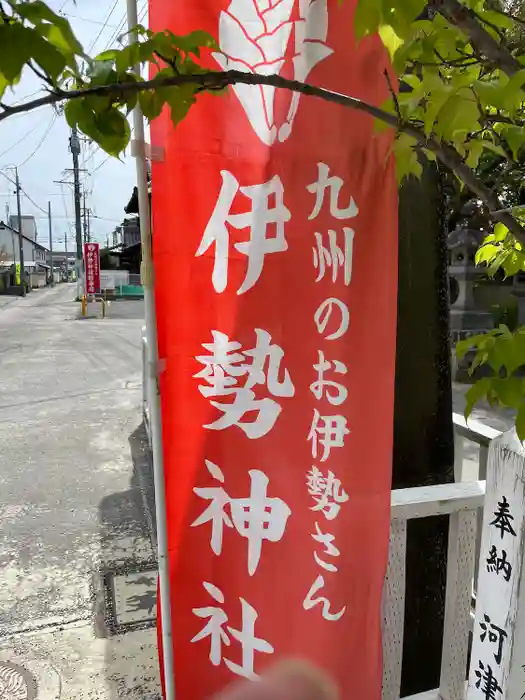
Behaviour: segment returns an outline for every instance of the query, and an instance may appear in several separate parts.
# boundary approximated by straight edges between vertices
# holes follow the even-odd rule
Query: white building
[[[38,243],[30,237],[22,234],[23,245],[24,267],[25,273],[34,276],[31,281],[32,286],[42,286],[46,284],[49,268],[48,261],[48,252],[46,248]],[[17,230],[0,221],[0,268],[11,268],[13,264],[20,264],[20,249],[19,234]]]
[[[20,217],[21,221],[21,230],[24,235],[32,240],[36,242],[37,240],[37,227],[35,217],[28,215],[23,215]],[[8,226],[12,228],[17,232],[19,228],[18,223],[18,216],[14,215],[9,215]]]

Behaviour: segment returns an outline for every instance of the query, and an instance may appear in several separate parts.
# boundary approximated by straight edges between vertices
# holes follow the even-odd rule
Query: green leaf
[[[488,79],[478,80],[473,83],[473,88],[478,96],[483,106],[489,108],[505,109],[505,105],[507,94],[508,79],[504,74],[496,78],[492,77]]]
[[[437,158],[436,154],[428,149],[424,148],[423,151],[427,159],[432,162],[437,162]]]
[[[466,164],[473,169],[477,168],[479,161],[484,149],[484,145],[482,141],[475,140],[467,142],[466,147],[468,152],[468,156],[466,160]]]
[[[117,71],[125,71],[136,66],[141,61],[140,56],[140,47],[138,43],[132,43],[117,53],[115,60]]]
[[[505,152],[502,147],[498,145],[487,139],[483,139],[483,144],[484,148],[493,152],[500,156],[504,157],[505,158],[507,157]]]
[[[47,25],[41,25],[37,28],[43,36],[54,46],[63,53],[68,65],[73,68],[76,68],[75,55],[82,57],[84,56],[82,46],[73,38],[73,40],[63,32],[61,28],[54,25],[45,24]]]
[[[379,35],[384,45],[387,49],[392,60],[395,56],[396,52],[403,44],[403,39],[399,37],[391,26],[387,25],[383,25],[379,27]]]
[[[480,346],[484,346],[487,342],[493,335],[495,331],[491,331],[486,334],[479,334],[471,336],[456,343],[455,349],[458,359],[462,359],[465,355],[468,350],[472,348]]]
[[[116,61],[117,57],[124,52],[114,49],[104,51],[96,56],[94,60],[97,61],[105,61],[103,62],[112,61]]]
[[[510,18],[501,13],[494,11],[487,10],[483,10],[478,13],[481,18],[487,22],[491,24],[499,27],[503,29],[512,30],[514,27],[514,21]]]
[[[131,132],[129,124],[126,118],[121,112],[116,109],[112,109],[97,115],[95,120],[100,136],[98,142],[105,151],[111,155],[118,156],[124,151],[129,142]]]
[[[496,256],[500,251],[499,246],[488,244],[480,247],[476,253],[475,257],[475,261],[477,265],[481,265],[483,263],[490,264]]]
[[[429,95],[428,103],[424,115],[424,128],[427,135],[428,135],[432,132],[437,117],[441,110],[449,99],[453,96],[454,92],[448,86],[442,85],[438,89],[434,89]]]
[[[84,108],[82,104],[82,100],[78,99],[74,99],[66,102],[64,109],[64,114],[67,122],[71,129],[77,126],[82,112]]]
[[[499,222],[494,226],[494,239],[496,242],[500,242],[504,241],[510,231],[508,229],[503,223]]]
[[[506,406],[514,409],[518,409],[523,401],[524,393],[523,379],[519,377],[510,377],[501,379],[499,378],[494,378],[492,382],[492,388],[496,394],[500,403]]]
[[[151,121],[160,115],[165,102],[158,90],[147,90],[139,93],[138,98],[141,109],[146,118]]]
[[[510,251],[502,265],[506,278],[514,275],[522,269],[523,255],[519,255],[516,251]]]
[[[472,385],[466,393],[465,397],[466,403],[464,414],[465,418],[467,421],[475,405],[485,398],[491,387],[491,378],[484,378],[479,380]]]
[[[126,118],[117,108],[108,107],[108,98],[91,97],[70,100],[65,107],[66,120],[71,127],[76,126],[85,134],[103,148],[108,154],[116,156],[120,155],[129,142],[131,132]]]
[[[40,32],[51,31],[51,35],[48,35],[48,39],[54,44],[53,36],[57,43],[57,48],[63,47],[78,55],[83,55],[83,50],[82,46],[74,34],[68,21],[63,17],[57,14],[51,10],[48,5],[40,0],[33,0],[30,2],[17,3],[15,9],[18,14],[36,25],[39,25]],[[53,30],[46,30],[46,27]]]
[[[95,60],[90,64],[89,75],[91,79],[91,86],[101,85],[110,84],[118,82],[118,76],[116,72],[113,68],[113,63],[108,60]]]
[[[454,135],[458,132],[467,133],[479,130],[479,109],[475,100],[467,97],[463,94],[457,93],[450,98],[444,105],[439,113],[435,130],[437,135],[448,140],[453,140]]]
[[[4,94],[7,87],[8,87],[9,83],[5,76],[1,73],[0,74],[0,99],[2,98]]]
[[[525,143],[525,131],[522,127],[514,126],[505,129],[503,134],[512,152],[514,159],[517,160],[519,152]]]
[[[511,77],[503,92],[503,99],[505,107],[510,111],[522,102],[523,100],[522,88],[525,82],[525,69],[521,69]]]
[[[364,37],[375,32],[381,22],[381,18],[382,14],[381,10],[382,0],[359,0],[354,15],[354,30],[355,36],[358,41]]]
[[[191,107],[196,102],[195,93],[196,86],[188,85],[181,85],[181,86],[164,89],[162,91],[166,102],[169,103],[172,122],[175,126],[184,119]]]
[[[63,53],[52,44],[41,37],[37,30],[28,29],[32,36],[26,39],[30,42],[31,56],[35,61],[53,81],[56,81],[66,66],[67,61]]]
[[[398,182],[401,183],[405,177],[413,176],[420,178],[422,174],[422,166],[419,160],[415,148],[416,140],[406,134],[400,133],[394,144],[393,148],[396,158],[396,170]]]
[[[192,53],[199,56],[201,47],[213,50],[220,50],[220,49],[214,37],[204,30],[194,30],[188,34],[181,36],[175,35],[169,32],[169,35],[175,45],[181,50],[187,53]]]
[[[0,70],[9,84],[13,83],[19,77],[24,66],[31,59],[31,49],[28,35],[29,29],[17,23],[8,25],[6,24],[0,24],[0,46],[2,47],[0,51]]]

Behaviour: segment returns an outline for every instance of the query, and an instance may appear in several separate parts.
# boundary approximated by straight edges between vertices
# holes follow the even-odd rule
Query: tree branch
[[[44,73],[37,68],[33,60],[31,60],[27,63],[29,67],[35,75],[52,88],[55,88],[55,85],[49,76]]]
[[[394,115],[354,97],[348,96],[298,81],[284,78],[278,75],[263,75],[231,70],[226,72],[214,71],[191,75],[180,75],[158,78],[146,81],[132,81],[125,83],[95,86],[79,90],[66,91],[56,90],[43,97],[4,109],[0,116],[1,121],[16,113],[24,113],[42,106],[85,97],[91,95],[121,97],[128,94],[161,87],[174,87],[186,84],[193,84],[205,89],[220,89],[232,84],[267,85],[319,98],[331,103],[365,113],[385,123],[396,130],[407,134],[415,139],[419,145],[435,154],[438,160],[455,173],[472,193],[484,201],[489,208],[493,219],[504,224],[515,237],[525,246],[525,228],[503,206],[498,196],[475,177],[475,173],[467,166],[459,153],[451,146],[432,137],[427,137],[422,129],[409,122],[405,122]]]
[[[474,50],[486,58],[492,66],[498,68],[511,77],[522,69],[521,65],[508,50],[491,35],[478,21],[474,12],[457,0],[433,0],[430,4],[452,24],[461,30],[468,38]]]
[[[485,25],[493,30],[499,37],[502,42],[504,41],[504,34],[501,28],[491,22],[485,18],[484,18],[478,13],[471,9],[473,15],[480,23]]]
[[[393,102],[397,118],[399,123],[402,121],[402,116],[398,99],[397,94],[393,87],[388,70],[385,68],[384,73],[385,77]]]

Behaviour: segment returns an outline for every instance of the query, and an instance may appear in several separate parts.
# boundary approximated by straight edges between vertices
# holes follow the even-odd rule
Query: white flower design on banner
[[[219,26],[219,45],[222,53],[215,53],[214,58],[223,70],[236,70],[267,75],[280,73],[285,63],[285,55],[294,29],[293,79],[304,82],[315,65],[334,52],[326,43],[328,30],[328,13],[327,0],[231,0],[229,7],[220,13]],[[300,100],[300,93],[293,93],[284,123],[276,125],[274,115],[274,104],[276,88],[269,86],[234,85],[233,88],[246,113],[252,127],[261,141],[269,146],[277,140],[284,141],[290,136]],[[292,12],[298,2],[298,17]]]

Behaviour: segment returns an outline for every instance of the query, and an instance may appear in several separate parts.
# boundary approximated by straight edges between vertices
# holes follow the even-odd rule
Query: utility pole
[[[67,245],[68,241],[67,235],[68,236],[67,232],[64,234],[65,236],[64,240],[65,244],[65,252],[66,272],[66,282],[69,282],[69,268],[68,253],[68,249]]]
[[[15,242],[15,238],[13,230],[11,233],[12,248],[13,254],[13,265],[17,266],[16,265],[16,259]],[[9,203],[5,204],[6,219],[5,221],[7,225],[9,225],[10,217],[10,210]]]
[[[79,174],[79,166],[80,144],[77,128],[73,127],[70,139],[70,150],[72,154],[73,162],[74,188],[75,224],[76,240],[76,261],[77,283],[77,300],[80,300],[83,287],[83,265],[82,242],[81,202],[81,196]]]
[[[84,188],[83,195],[83,226],[84,242],[89,242],[88,221],[87,209],[86,204],[86,193]]]
[[[22,289],[22,296],[26,296],[25,280],[24,261],[23,239],[22,228],[21,201],[20,191],[21,190],[18,173],[18,168],[15,168],[15,179],[17,203],[17,215],[18,223],[19,245],[20,269],[20,281]]]
[[[49,234],[49,248],[50,254],[49,258],[50,270],[51,270],[50,277],[51,286],[53,287],[55,283],[54,278],[53,250],[52,229],[52,220],[51,203],[49,200],[48,205],[48,212]]]

